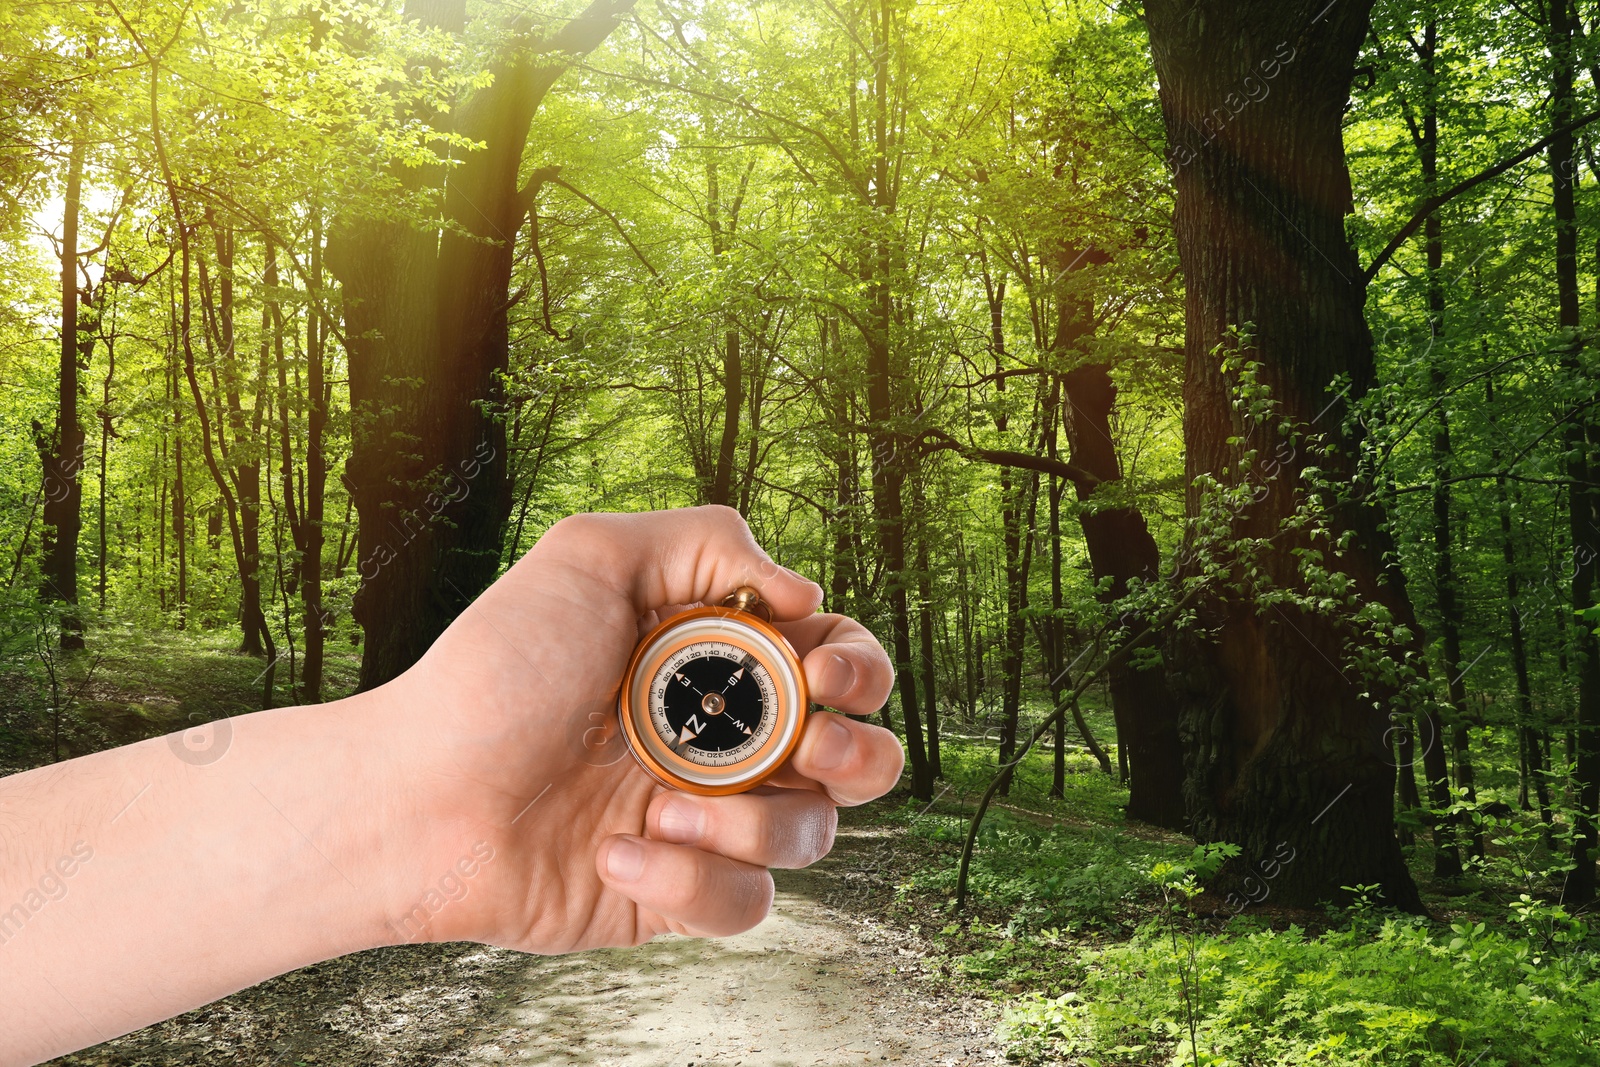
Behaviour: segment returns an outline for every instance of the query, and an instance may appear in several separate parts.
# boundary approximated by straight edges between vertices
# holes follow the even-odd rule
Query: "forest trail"
[[[753,931],[721,940],[664,937],[637,950],[603,950],[571,956],[532,959],[521,980],[522,992],[485,1024],[450,1062],[474,1065],[533,1063],[578,1067],[775,1067],[887,1063],[932,1067],[993,1063],[1002,1059],[993,1039],[993,1020],[982,1004],[921,996],[914,978],[920,953],[900,931],[843,916],[820,903],[827,871],[774,871],[778,891],[771,915]]]
[[[284,975],[168,1021],[52,1062],[52,1067],[482,1067],[505,1064],[546,1064],[558,1067],[825,1067],[873,1064],[944,1067],[994,1064],[1003,1058],[994,1038],[995,1008],[988,1002],[952,995],[916,932],[869,917],[894,887],[883,861],[895,841],[881,826],[841,827],[835,851],[808,871],[774,871],[778,890],[772,914],[753,931],[716,941],[667,936],[642,947],[543,958],[466,943],[398,946],[349,955]]]

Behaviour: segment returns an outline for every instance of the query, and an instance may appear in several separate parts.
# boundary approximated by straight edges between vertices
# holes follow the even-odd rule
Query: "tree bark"
[[[261,469],[260,450],[252,432],[252,421],[257,431],[265,393],[259,390],[256,397],[254,419],[248,419],[242,404],[238,355],[236,348],[234,281],[235,236],[231,226],[220,223],[207,211],[217,268],[214,288],[203,255],[199,259],[202,304],[212,368],[211,376],[216,407],[215,453],[220,471],[230,481],[235,495],[222,494],[236,545],[236,561],[240,583],[239,619],[241,627],[240,653],[253,656],[263,656],[266,622],[262,600],[260,570],[260,519]]]
[[[111,413],[112,394],[115,370],[115,334],[106,337],[106,369],[102,384],[101,404],[97,413],[100,424],[100,446],[98,460],[97,505],[97,577],[96,590],[99,611],[104,612],[106,608],[107,584],[107,512],[108,494],[107,481],[109,448],[111,441],[117,438]]]
[[[722,349],[724,394],[723,401],[723,419],[711,483],[705,495],[705,503],[728,506],[732,501],[731,488],[739,435],[741,410],[744,400],[744,380],[740,332],[736,317],[730,312],[725,315]],[[737,225],[738,199],[724,215],[717,165],[714,159],[707,163],[707,210],[714,258],[721,259],[726,251],[727,236]]]
[[[1287,524],[1310,490],[1302,474],[1309,465],[1352,485],[1351,442],[1340,441],[1336,377],[1346,376],[1349,396],[1362,396],[1373,381],[1372,340],[1363,318],[1365,284],[1342,223],[1352,201],[1340,125],[1371,4],[1310,2],[1146,0],[1145,7],[1176,188],[1175,234],[1186,283],[1185,452],[1188,514],[1200,515],[1203,476],[1238,485],[1247,449],[1278,464],[1259,479],[1257,500],[1233,519],[1234,537],[1269,539],[1248,581],[1276,590],[1304,591],[1296,549],[1320,550],[1325,565],[1350,576],[1359,600],[1382,603],[1398,621],[1409,622],[1411,606],[1381,581],[1384,537],[1377,508],[1334,502],[1327,519],[1336,534],[1354,534],[1338,550]],[[1231,889],[1285,841],[1297,852],[1272,883],[1273,902],[1304,907],[1349,896],[1342,886],[1379,885],[1386,904],[1416,912],[1423,908],[1393,832],[1393,771],[1383,758],[1381,711],[1363,694],[1367,684],[1343,665],[1350,633],[1343,617],[1293,605],[1262,608],[1256,595],[1214,588],[1199,607],[1199,624],[1172,635],[1167,649],[1185,753],[1185,794],[1197,839],[1238,843],[1243,854],[1218,873],[1216,889]],[[1235,345],[1235,331],[1276,406],[1271,415],[1243,426],[1219,353]],[[1311,449],[1304,436],[1315,431],[1344,446],[1337,454]],[[1186,551],[1178,574],[1193,575],[1200,564]]]
[[[322,293],[313,290],[306,323],[307,394],[307,429],[302,520],[300,593],[304,616],[303,659],[299,698],[304,704],[321,702],[328,617],[323,602],[323,565],[325,502],[328,467],[325,440],[333,388],[325,373]],[[320,207],[314,204],[311,232],[310,284],[320,290],[322,279],[322,251],[323,237]],[[281,343],[281,308],[276,312]]]
[[[1471,791],[1472,772],[1461,650],[1462,613],[1459,604],[1452,529],[1453,494],[1449,483],[1452,454],[1448,411],[1442,403],[1436,411],[1432,450],[1434,470],[1433,504],[1435,565],[1434,583],[1443,647],[1447,698],[1453,714],[1452,749],[1455,755],[1458,788]],[[1438,120],[1437,19],[1430,19],[1424,27],[1422,41],[1412,46],[1425,78],[1420,122],[1410,121],[1410,130],[1418,155],[1425,199],[1438,195]],[[1428,351],[1430,384],[1436,396],[1445,396],[1444,337],[1445,296],[1442,277],[1443,257],[1442,221],[1436,213],[1428,215],[1423,226],[1430,347]],[[1462,872],[1457,832],[1466,820],[1440,815],[1434,817],[1435,877],[1458,878]],[[1435,735],[1442,750],[1428,769],[1430,800],[1437,811],[1449,806],[1451,801],[1442,748],[1442,735]],[[1475,854],[1482,855],[1482,837],[1475,837]]]
[[[1178,733],[1178,707],[1164,671],[1121,661],[1107,675],[1120,746],[1128,753],[1129,817],[1175,830],[1185,829],[1182,750]],[[1157,581],[1160,574],[1160,551],[1142,515],[1136,508],[1124,506],[1097,507],[1090,503],[1099,486],[1081,484],[1075,489],[1081,502],[1080,521],[1095,580],[1111,579],[1101,597],[1108,604],[1127,596],[1132,580]],[[1105,364],[1090,364],[1073,369],[1062,377],[1069,410],[1066,424],[1070,462],[1096,476],[1101,483],[1114,483],[1123,477],[1113,441],[1110,418],[1115,405],[1116,387]],[[1136,631],[1144,619],[1128,618],[1125,625]]]
[[[495,576],[511,500],[501,382],[509,364],[508,308],[514,246],[535,185],[519,185],[521,161],[535,112],[562,71],[605,39],[634,0],[596,0],[548,36],[540,36],[527,15],[512,15],[490,66],[493,84],[471,90],[445,115],[419,116],[437,129],[451,131],[483,146],[458,160],[445,183],[442,167],[418,168],[401,176],[411,189],[441,192],[441,218],[424,225],[379,218],[341,218],[330,232],[325,263],[343,285],[353,436],[344,479],[359,515],[359,568],[362,580],[352,611],[366,633],[359,685],[365,690],[392,679],[416,661],[448,624]],[[427,25],[458,34],[466,24],[465,0],[410,0],[406,13]]]
[[[942,778],[937,698],[934,628],[935,618],[929,547],[930,534],[925,507],[925,492],[922,484],[928,473],[925,468],[918,473],[913,502],[919,517],[916,558],[918,606],[919,670],[926,721],[929,773],[932,778]]]
[[[1010,765],[1015,752],[1019,724],[1022,663],[1025,646],[1024,612],[1027,608],[1026,574],[1022,565],[1019,489],[1013,480],[1010,466],[1000,468],[1000,499],[1006,606],[1002,648],[1002,715],[998,754],[1002,777],[999,795],[1008,796],[1013,773]],[[984,278],[990,316],[990,347],[995,359],[996,372],[1003,371],[1006,352],[1003,314],[1006,286],[1004,279],[994,280],[985,272]],[[1003,445],[1009,428],[1009,415],[1005,406],[1006,378],[997,373],[995,429]]]
[[[894,146],[890,125],[890,54],[896,32],[894,6],[887,0],[875,0],[868,10],[872,65],[872,130],[869,143],[872,183],[866,206],[878,217],[862,248],[860,276],[868,306],[861,326],[866,355],[866,390],[873,517],[882,557],[891,635],[891,652],[897,677],[914,797],[932,799],[932,776],[927,756],[911,645],[904,489],[915,453],[900,424],[906,413],[904,358],[896,345],[893,280],[895,264],[892,223],[897,210],[897,175],[891,173],[891,156]]]
[[[1048,538],[1051,548],[1050,581],[1050,613],[1040,626],[1040,643],[1044,653],[1052,705],[1059,705],[1074,684],[1068,673],[1066,621],[1062,579],[1061,504],[1065,488],[1060,478],[1051,478],[1048,484]],[[1051,375],[1044,415],[1045,454],[1052,459],[1057,459],[1064,412],[1064,384],[1060,375]],[[1094,735],[1083,715],[1078,700],[1074,698],[1071,707],[1073,721],[1080,737],[1107,776],[1116,776],[1107,754]],[[1057,725],[1053,758],[1051,797],[1064,798],[1066,773],[1064,725]]]
[[[77,554],[82,522],[82,473],[85,436],[79,417],[79,394],[80,350],[80,314],[78,280],[78,241],[85,148],[83,136],[77,136],[70,148],[64,194],[63,230],[60,259],[60,329],[58,395],[55,433],[46,439],[36,428],[44,477],[44,497],[41,536],[41,566],[44,598],[59,604],[59,646],[64,651],[84,648],[83,625],[78,610]]]
[[[1579,799],[1578,833],[1572,851],[1574,866],[1562,897],[1566,903],[1587,904],[1596,896],[1597,809],[1600,805],[1600,648],[1590,624],[1576,626],[1572,652],[1578,677],[1577,780]],[[1565,335],[1561,353],[1562,370],[1575,381],[1583,378],[1581,318],[1578,281],[1576,191],[1578,168],[1575,136],[1569,130],[1555,137],[1548,148],[1555,224],[1555,268],[1558,302],[1558,327]],[[1569,530],[1574,554],[1571,581],[1572,608],[1580,610],[1593,606],[1596,578],[1596,553],[1589,548],[1600,543],[1600,495],[1596,491],[1593,451],[1597,430],[1585,416],[1569,420],[1565,438],[1569,481]],[[1550,123],[1561,131],[1575,115],[1576,33],[1579,27],[1572,0],[1553,0],[1548,6],[1548,49],[1552,63]]]
[[[1516,693],[1517,720],[1524,752],[1526,780],[1531,780],[1537,800],[1541,820],[1545,827],[1545,844],[1548,849],[1554,844],[1552,834],[1553,818],[1541,729],[1535,724],[1524,628],[1520,603],[1520,581],[1513,530],[1510,486],[1503,474],[1496,477],[1497,506],[1504,572],[1507,623]],[[1492,374],[1485,378],[1485,402],[1492,428],[1495,421],[1494,379]],[[1501,451],[1497,445],[1492,451],[1491,462],[1494,469],[1501,470]]]

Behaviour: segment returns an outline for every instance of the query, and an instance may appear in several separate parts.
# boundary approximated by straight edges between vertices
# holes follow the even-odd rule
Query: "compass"
[[[801,662],[787,640],[770,622],[770,611],[753,588],[741,586],[720,605],[692,609],[663,622],[640,641],[627,668],[619,696],[619,714],[629,749],[642,767],[665,786],[703,795],[724,795],[752,789],[776,772],[793,752],[803,733],[808,697]]]

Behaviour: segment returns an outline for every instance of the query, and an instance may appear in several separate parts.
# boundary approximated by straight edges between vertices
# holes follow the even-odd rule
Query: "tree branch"
[[[634,254],[650,273],[653,278],[660,279],[659,273],[622,226],[616,215],[577,188],[557,176],[551,176],[549,182],[567,190],[607,218]]]
[[[940,451],[954,451],[969,458],[1001,466],[1040,472],[1071,481],[1078,490],[1085,492],[1093,489],[1102,481],[1092,474],[1071,464],[1047,457],[1021,452],[987,449],[964,443],[941,430],[925,428],[913,443],[924,454]]]
[[[1522,151],[1457,184],[1444,192],[1423,200],[1409,221],[1396,233],[1363,273],[1362,284],[1369,284],[1381,268],[1435,211],[1456,197],[1520,164],[1543,150],[1558,137],[1571,133],[1599,119],[1600,109],[1591,112],[1556,130]]]

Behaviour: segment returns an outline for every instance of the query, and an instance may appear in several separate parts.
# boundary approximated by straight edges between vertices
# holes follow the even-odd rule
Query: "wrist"
[[[409,687],[404,676],[381,687],[327,704],[286,709],[289,720],[280,734],[291,742],[303,766],[291,776],[309,787],[305,807],[326,831],[325,839],[314,837],[347,890],[335,922],[346,931],[346,941],[336,951],[347,952],[413,940],[398,920],[405,915],[419,871],[427,868],[433,819],[426,806],[431,787],[417,757],[430,743],[416,727],[427,720],[412,713]]]
[[[479,933],[468,918],[476,909],[460,904],[470,896],[477,905],[505,851],[505,836],[473,816],[460,795],[464,785],[450,733],[453,709],[438,698],[439,686],[423,663],[377,689],[338,702],[337,742],[330,745],[322,772],[339,783],[327,802],[355,874],[350,879],[363,889],[350,916],[369,943],[360,947],[446,940],[478,939]]]
[[[309,943],[301,947],[308,963],[389,943],[383,918],[406,837],[398,831],[405,816],[396,810],[404,795],[385,725],[385,703],[376,691],[323,704],[282,708],[240,717],[233,742],[239,762],[229,769],[227,755],[216,766],[240,812],[239,823],[254,827],[264,848],[238,858],[243,870],[259,864],[260,906],[270,913],[289,909],[299,914]]]

